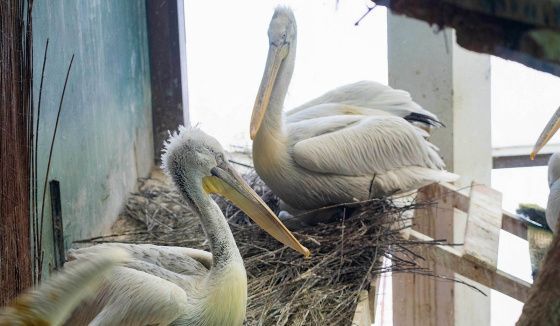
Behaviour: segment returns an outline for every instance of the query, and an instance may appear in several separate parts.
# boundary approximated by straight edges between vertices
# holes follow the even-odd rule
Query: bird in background
[[[216,140],[197,128],[181,127],[178,133],[172,134],[165,146],[165,152],[162,156],[163,169],[172,180],[187,203],[199,217],[210,246],[212,253],[197,249],[139,244],[108,243],[70,251],[69,260],[76,264],[109,248],[117,248],[126,251],[131,259],[113,270],[105,279],[94,299],[82,304],[68,321],[67,325],[233,325],[242,325],[246,313],[247,295],[247,279],[243,261],[225,217],[210,195],[217,194],[226,197],[247,214],[254,222],[279,241],[304,255],[309,256],[309,250],[301,245],[293,235],[250,187],[243,180],[228,162],[221,146]]]
[[[271,189],[292,211],[314,209],[329,205],[369,199],[408,191],[436,182],[449,182],[459,179],[457,175],[446,171],[437,147],[427,140],[433,127],[443,126],[436,116],[411,100],[410,94],[372,81],[363,81],[337,88],[288,112],[283,112],[284,101],[294,68],[297,38],[296,21],[290,8],[281,6],[276,8],[268,28],[269,50],[265,69],[252,113],[250,135],[253,142],[253,159],[256,172]]]
[[[86,298],[94,295],[101,285],[104,279],[117,265],[126,261],[129,257],[125,251],[118,249],[100,250],[99,255],[92,255],[81,260],[79,264],[73,263],[66,264],[63,270],[54,274],[51,278],[41,283],[37,288],[24,293],[18,297],[9,305],[0,309],[0,325],[60,325],[64,323],[76,307]]]

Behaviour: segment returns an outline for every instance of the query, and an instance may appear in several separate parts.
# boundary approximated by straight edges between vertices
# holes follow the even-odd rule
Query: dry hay
[[[398,206],[387,199],[377,199],[338,207],[340,218],[333,222],[300,228],[294,232],[299,240],[312,251],[311,259],[303,259],[300,254],[281,245],[258,228],[249,224],[243,213],[222,199],[216,199],[229,222],[244,260],[249,282],[249,297],[246,325],[351,325],[360,290],[367,289],[371,280],[381,273],[389,271],[413,271],[428,272],[419,268],[414,261],[418,258],[413,252],[413,247],[422,243],[403,240],[398,234],[406,214],[419,206],[412,200]],[[208,250],[204,234],[197,218],[184,203],[182,198],[166,180],[148,179],[142,180],[138,192],[131,195],[116,227],[117,234],[85,240],[89,242],[108,242],[149,243],[192,247]],[[253,172],[244,176],[249,183],[273,210],[278,211],[278,200]],[[392,264],[383,264],[383,257],[390,259]]]

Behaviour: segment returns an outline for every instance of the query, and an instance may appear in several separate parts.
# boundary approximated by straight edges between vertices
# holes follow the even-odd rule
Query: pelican
[[[558,220],[560,217],[560,153],[554,153],[550,158],[548,164],[548,182],[550,190],[547,203],[546,214],[546,218],[548,225],[553,232],[557,233],[557,228]],[[533,159],[552,137],[560,127],[560,107],[547,124],[538,139],[531,153],[531,159]]]
[[[221,146],[216,140],[198,129],[181,127],[178,133],[174,133],[166,144],[162,159],[164,171],[169,175],[186,201],[199,217],[212,252],[180,247],[170,247],[141,244],[137,245],[117,243],[105,244],[74,250],[69,255],[71,261],[77,262],[108,248],[118,248],[127,252],[132,258],[122,266],[117,267],[105,281],[95,299],[79,308],[70,319],[68,325],[191,325],[242,325],[245,316],[247,296],[247,279],[242,259],[226,220],[218,206],[211,198],[210,194],[220,194],[232,201],[266,231],[281,242],[308,257],[309,253],[228,163]]]
[[[79,264],[67,264],[61,272],[55,274],[36,289],[23,294],[18,297],[8,306],[0,309],[0,325],[61,325],[81,301],[88,296],[93,294],[101,284],[104,277],[118,264],[128,260],[128,255],[123,250],[108,250],[85,259]]]
[[[427,141],[431,128],[442,125],[436,116],[413,102],[407,92],[373,82],[360,82],[340,87],[283,115],[283,105],[294,67],[297,37],[296,24],[292,11],[286,7],[278,7],[275,11],[268,30],[269,50],[265,69],[252,113],[250,135],[253,142],[253,158],[256,171],[269,187],[292,209],[307,210],[334,204],[368,199],[398,192],[406,192],[434,182],[453,181],[459,177],[444,170],[444,164],[435,146]]]

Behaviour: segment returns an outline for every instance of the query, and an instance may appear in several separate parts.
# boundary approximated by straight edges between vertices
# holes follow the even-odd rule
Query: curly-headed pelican
[[[560,218],[560,153],[554,153],[550,158],[548,164],[548,183],[550,188],[550,192],[548,198],[546,212],[546,218],[548,225],[553,232],[557,232],[558,219]],[[560,107],[547,124],[538,139],[531,153],[531,159],[534,159],[537,154],[546,144],[552,137],[560,127]]]
[[[347,202],[412,190],[434,182],[457,180],[458,176],[444,170],[444,164],[438,153],[438,149],[426,139],[432,126],[441,125],[436,116],[422,108],[412,100],[407,92],[373,82],[360,82],[340,87],[283,115],[283,104],[294,68],[297,36],[295,17],[288,7],[278,7],[275,11],[268,30],[269,50],[265,69],[252,114],[250,134],[253,141],[253,158],[256,171],[269,187],[286,203],[293,208],[304,210],[317,208],[332,204]]]
[[[83,259],[79,264],[67,263],[63,270],[56,273],[37,288],[20,295],[9,305],[0,309],[0,325],[60,325],[65,322],[77,305],[85,298],[94,294],[101,284],[104,278],[117,264],[122,263],[128,259],[127,253],[119,249],[100,251],[100,255],[93,255]]]
[[[104,244],[75,250],[70,253],[70,258],[78,261],[108,247],[124,249],[132,257],[130,261],[115,269],[103,285],[96,298],[78,309],[69,321],[69,325],[129,325],[242,325],[245,316],[247,296],[247,279],[242,259],[226,220],[219,207],[212,199],[210,194],[220,194],[232,201],[266,231],[281,242],[306,256],[310,254],[228,163],[221,146],[216,140],[198,129],[182,127],[179,132],[172,135],[166,146],[162,159],[164,170],[171,178],[186,201],[199,217],[209,243],[212,253],[190,248],[124,244]]]

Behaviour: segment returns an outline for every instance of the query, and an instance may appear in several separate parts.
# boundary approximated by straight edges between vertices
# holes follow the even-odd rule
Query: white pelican
[[[79,308],[69,321],[68,325],[165,325],[242,325],[245,316],[247,295],[247,281],[244,265],[227,222],[218,206],[210,197],[211,193],[221,194],[231,200],[265,230],[281,242],[307,256],[310,252],[303,247],[229,164],[220,145],[216,140],[197,129],[181,128],[179,133],[174,133],[166,144],[162,159],[164,171],[170,176],[185,199],[199,217],[209,242],[212,253],[189,248],[111,243],[80,249],[70,252],[70,258],[79,261],[106,248],[122,248],[132,257],[130,261],[116,268],[106,280],[95,299]]]
[[[101,284],[104,277],[110,272],[112,268],[128,259],[128,255],[123,250],[108,250],[82,260],[79,264],[67,264],[62,271],[55,273],[52,277],[41,284],[38,288],[20,295],[8,306],[0,309],[0,325],[59,325],[65,322],[69,315],[84,298],[93,294]]]
[[[338,88],[283,115],[283,105],[294,67],[296,48],[296,23],[292,11],[285,7],[277,7],[268,29],[269,47],[267,62],[252,114],[250,135],[253,140],[253,158],[256,171],[269,187],[287,204],[293,208],[303,210],[313,209],[332,204],[347,202],[412,190],[431,183],[456,180],[458,176],[444,170],[444,164],[438,153],[438,149],[426,140],[430,127],[441,125],[436,116],[414,103],[407,92],[372,82],[360,82]]]
[[[557,229],[558,220],[560,217],[560,153],[554,153],[550,158],[548,164],[548,181],[550,189],[547,203],[546,214],[546,218],[549,228],[556,233]],[[560,107],[547,124],[538,139],[531,154],[531,159],[533,159],[536,155],[552,137],[560,127]]]

